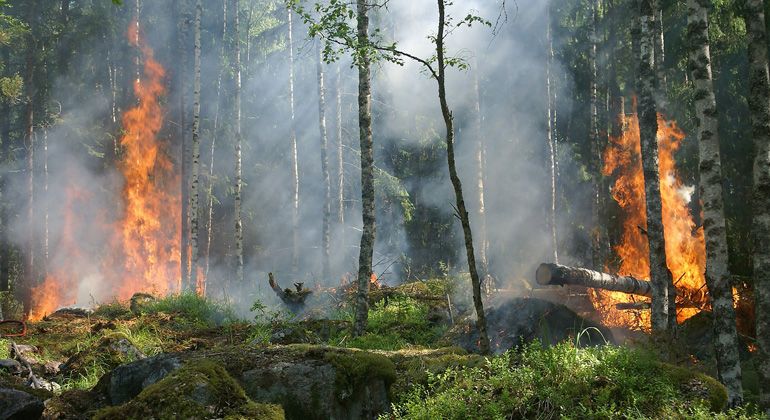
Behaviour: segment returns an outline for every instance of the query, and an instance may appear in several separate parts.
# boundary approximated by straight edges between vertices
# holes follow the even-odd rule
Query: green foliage
[[[378,301],[370,308],[368,322],[367,333],[363,336],[352,339],[348,344],[349,346],[364,349],[396,350],[411,346],[419,346],[428,347],[435,346],[435,342],[441,337],[446,330],[446,326],[435,326],[430,324],[428,320],[428,305],[406,296],[394,295],[389,298]]]
[[[427,388],[418,386],[404,397],[404,402],[396,406],[392,417],[380,418],[411,419],[497,419],[520,418],[626,419],[649,418],[669,419],[730,418],[752,418],[741,411],[719,414],[712,412],[721,408],[726,400],[724,388],[712,378],[677,367],[658,362],[654,355],[621,347],[576,348],[572,343],[564,343],[545,349],[538,341],[524,348],[521,354],[508,353],[488,359],[485,365],[468,369],[448,370],[441,374],[433,375]]]
[[[143,307],[143,312],[147,314],[164,313],[168,314],[175,313],[181,315],[180,324],[186,324],[192,327],[211,327],[237,321],[238,319],[233,309],[229,305],[223,304],[212,299],[196,295],[198,294],[184,293],[177,295],[170,295],[161,299],[153,301]]]

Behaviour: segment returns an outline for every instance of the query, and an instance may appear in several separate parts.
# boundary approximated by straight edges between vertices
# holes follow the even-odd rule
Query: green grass
[[[490,358],[484,366],[450,371],[432,376],[427,387],[417,386],[401,398],[402,403],[395,406],[393,414],[379,417],[383,419],[480,419],[488,420],[518,418],[613,419],[685,419],[728,418],[744,419],[755,418],[742,411],[718,413],[726,398],[725,389],[712,378],[669,365],[663,365],[650,353],[608,346],[581,349],[568,342],[545,349],[537,342],[526,347],[521,354],[508,353]]]

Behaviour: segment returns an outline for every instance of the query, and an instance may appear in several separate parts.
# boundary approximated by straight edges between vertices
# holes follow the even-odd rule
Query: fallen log
[[[550,263],[542,263],[536,271],[536,279],[539,285],[577,285],[650,297],[652,287],[649,281],[637,279],[631,276],[627,277],[606,273],[598,272],[582,268],[571,267]]]

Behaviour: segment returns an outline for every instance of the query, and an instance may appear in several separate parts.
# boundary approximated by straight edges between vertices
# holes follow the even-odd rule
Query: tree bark
[[[35,134],[34,125],[35,103],[36,97],[34,76],[35,72],[36,48],[35,30],[37,0],[30,0],[28,4],[28,33],[26,41],[25,69],[24,86],[26,93],[26,98],[24,121],[24,137],[27,154],[28,185],[27,236],[28,241],[25,262],[25,274],[24,291],[22,301],[26,313],[30,312],[31,298],[31,288],[37,286],[37,274],[35,268],[35,238],[34,229],[35,223],[34,219],[35,189],[34,167],[35,161]]]
[[[290,137],[292,177],[292,229],[293,247],[291,273],[294,280],[298,280],[299,246],[299,230],[298,215],[299,193],[298,166],[297,145],[295,127],[294,92],[294,60],[293,49],[292,26],[292,10],[288,7],[288,43],[290,63],[289,70],[290,106]]]
[[[198,210],[199,206],[200,138],[200,101],[201,79],[201,24],[202,0],[197,0],[195,8],[194,58],[193,110],[192,143],[192,161],[190,191],[190,279],[189,290],[198,290],[198,257],[199,219]],[[201,294],[205,289],[201,288]]]
[[[627,277],[580,268],[572,267],[549,263],[541,263],[536,272],[536,279],[539,285],[576,285],[626,293],[650,297],[652,292],[652,286],[650,282],[632,277]]]
[[[752,229],[754,294],[758,352],[757,356],[760,392],[759,409],[770,418],[770,78],[768,68],[767,40],[763,2],[759,0],[744,0],[744,18],[747,30],[750,79],[749,106],[751,117],[754,152],[753,174],[754,178],[753,195],[753,216]]]
[[[661,105],[661,109],[665,109],[665,104],[667,103],[666,86],[666,75],[664,58],[665,50],[663,24],[663,12],[660,6],[660,0],[653,0],[652,4],[655,23],[653,36],[655,69],[657,77],[657,87],[656,94]]]
[[[235,57],[236,95],[235,100],[236,104],[236,152],[235,185],[234,199],[235,215],[236,264],[236,282],[239,287],[244,286],[243,236],[241,204],[242,184],[242,145],[243,139],[241,131],[241,95],[242,91],[241,76],[241,62],[240,45],[239,24],[240,0],[235,0],[234,10],[235,16],[234,25],[235,47]]]
[[[707,0],[687,0],[687,9],[689,60],[689,66],[695,90],[694,97],[696,112],[696,133],[698,141],[699,159],[699,182],[706,250],[706,263],[705,278],[714,315],[714,344],[717,362],[718,374],[728,393],[728,405],[732,407],[741,406],[743,402],[743,397],[738,349],[737,330],[728,262],[728,256],[722,182],[722,171],[719,144],[717,110],[712,78],[709,43],[707,5]]]
[[[322,63],[323,59],[320,41],[317,48],[317,72],[319,103],[319,125],[321,160],[321,168],[323,180],[324,198],[322,213],[321,257],[322,261],[322,284],[327,284],[330,279],[330,236],[331,214],[331,185],[328,164],[328,158],[327,135],[324,96],[324,87],[323,68]]]
[[[213,132],[210,151],[209,172],[209,181],[207,195],[207,210],[206,241],[204,277],[204,281],[208,282],[208,277],[210,266],[210,257],[211,241],[213,222],[213,190],[214,170],[216,143],[216,139],[218,135],[220,104],[221,82],[224,69],[225,55],[225,44],[227,32],[227,1],[223,1],[223,26],[220,50],[220,65],[217,80],[217,94],[213,124]]]
[[[598,0],[591,0],[590,6],[589,27],[589,105],[590,112],[589,119],[590,164],[592,181],[591,185],[592,189],[591,202],[591,259],[591,265],[596,268],[601,264],[600,255],[599,215],[600,209],[601,155],[599,142],[598,119],[597,74],[596,56],[597,52],[597,36],[596,29],[598,17]]]
[[[463,196],[462,185],[456,170],[454,150],[454,138],[453,117],[447,103],[445,88],[445,72],[444,49],[445,9],[444,0],[438,0],[439,15],[438,30],[436,38],[436,48],[438,73],[437,78],[439,99],[446,130],[447,155],[450,177],[455,193],[457,209],[463,230],[467,257],[473,291],[473,300],[478,320],[477,324],[479,329],[481,354],[490,354],[489,340],[486,328],[486,320],[482,301],[480,280],[476,264],[470,223]]]
[[[480,277],[487,287],[491,287],[492,277],[489,272],[488,251],[487,223],[486,216],[484,192],[484,178],[485,174],[484,159],[484,140],[481,128],[481,114],[477,59],[473,58],[474,75],[473,87],[474,93],[474,106],[473,110],[474,126],[474,136],[476,140],[475,148],[477,197],[479,215],[480,241],[479,257],[480,255]]]
[[[337,173],[338,175],[336,188],[337,204],[337,215],[339,226],[339,235],[338,242],[340,249],[344,248],[345,244],[344,211],[344,182],[343,159],[343,149],[344,143],[342,131],[342,90],[341,67],[338,63],[336,67],[336,120],[337,142]]]
[[[552,2],[549,0],[549,5],[547,11],[547,17],[546,36],[548,44],[548,55],[546,61],[547,109],[547,130],[548,152],[548,160],[550,188],[550,206],[548,218],[548,222],[550,229],[550,239],[554,264],[558,262],[558,247],[556,221],[556,153],[553,116],[555,113],[553,109],[555,105],[553,98],[552,89],[551,66],[553,65],[554,57],[551,23],[551,17],[550,15]]]
[[[362,336],[366,331],[368,320],[368,304],[367,300],[372,272],[372,264],[375,235],[374,170],[371,118],[370,59],[368,50],[369,46],[368,30],[369,26],[368,7],[366,0],[357,0],[357,18],[358,22],[357,35],[359,47],[358,74],[359,83],[358,90],[359,128],[361,164],[361,184],[363,229],[360,242],[359,255],[359,262],[353,331],[353,336]]]
[[[654,23],[651,4],[651,0],[640,0],[639,14],[641,35],[639,42],[639,52],[636,79],[642,163],[645,187],[647,224],[646,230],[649,245],[650,275],[652,284],[651,325],[654,334],[665,332],[671,327],[668,322],[669,308],[668,284],[673,280],[666,264],[665,245],[662,220],[662,206],[659,175],[657,136],[657,116],[654,92],[656,75],[653,66],[653,54],[652,35]]]
[[[181,20],[179,28],[178,38],[180,57],[180,64],[177,80],[179,91],[179,102],[180,122],[179,127],[181,142],[181,227],[181,251],[180,266],[181,278],[180,291],[188,290],[189,286],[190,271],[189,258],[189,237],[190,233],[189,226],[190,222],[189,207],[189,177],[187,135],[187,116],[186,112],[187,102],[187,85],[186,81],[187,59],[187,35],[189,20],[187,0],[178,0],[178,7],[180,11]]]

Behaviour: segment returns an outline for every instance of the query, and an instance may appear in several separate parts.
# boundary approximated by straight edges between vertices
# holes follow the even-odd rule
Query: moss
[[[715,379],[702,373],[692,371],[685,368],[664,363],[659,363],[662,378],[667,376],[679,389],[687,400],[699,400],[707,404],[711,411],[721,411],[726,405],[728,396],[725,387]]]
[[[105,408],[97,412],[93,419],[129,419],[142,418],[173,419],[177,418],[194,419],[224,418],[229,419],[284,419],[283,410],[278,406],[254,403],[247,398],[243,390],[221,365],[207,359],[196,359],[170,374],[162,380],[144,389],[135,399],[121,406]]]
[[[121,365],[139,358],[144,357],[138,350],[130,338],[125,334],[121,332],[114,332],[104,337],[87,349],[77,353],[67,360],[61,372],[61,376],[73,378],[78,376],[87,377],[94,375],[100,376],[105,372],[109,371]]]
[[[486,359],[482,356],[475,354],[470,354],[460,347],[447,347],[434,350],[404,350],[388,353],[389,358],[394,362],[399,377],[392,386],[391,391],[394,400],[400,400],[401,396],[408,394],[416,385],[427,386],[429,376],[446,372],[446,370],[480,366]]]
[[[397,377],[395,366],[389,358],[383,355],[361,351],[328,351],[323,359],[335,367],[336,373],[335,381],[339,399],[343,402],[349,397],[362,391],[369,382],[375,378],[384,380],[387,389],[395,382]]]

